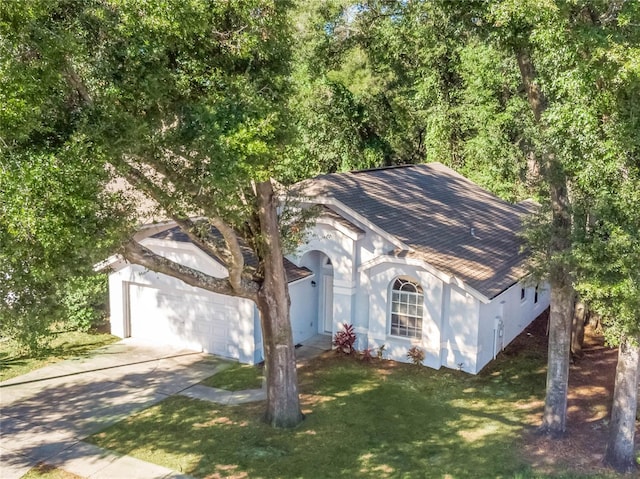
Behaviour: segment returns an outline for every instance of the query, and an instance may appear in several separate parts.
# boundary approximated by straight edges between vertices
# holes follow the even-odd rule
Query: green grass
[[[115,342],[118,338],[109,334],[100,334],[71,331],[57,333],[47,348],[35,356],[26,355],[18,348],[14,342],[6,340],[0,342],[0,382],[9,379],[61,360],[84,355],[94,349]]]
[[[201,382],[201,384],[212,387],[233,391],[238,391],[248,389],[258,389],[262,387],[263,371],[262,367],[233,363],[231,366],[212,376]]]
[[[314,360],[299,371],[305,421],[293,431],[275,430],[259,421],[265,404],[259,403],[237,406],[223,406],[182,397],[172,397],[90,438],[97,445],[199,477],[316,478],[350,477],[405,478],[491,478],[580,477],[574,475],[546,476],[531,470],[519,454],[523,432],[534,424],[541,410],[545,381],[544,360],[537,355],[506,357],[478,376],[443,369],[439,371],[391,362],[363,363],[348,359],[330,358]]]
[[[22,479],[82,479],[81,476],[78,476],[60,469],[43,465],[40,465],[29,470],[28,473],[23,476],[22,475]]]

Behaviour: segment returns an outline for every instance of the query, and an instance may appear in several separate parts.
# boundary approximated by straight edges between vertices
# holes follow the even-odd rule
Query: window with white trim
[[[399,278],[394,281],[391,293],[391,307],[390,330],[390,335],[412,338],[420,338],[422,335],[423,311],[424,297],[422,287],[417,283],[404,278]]]

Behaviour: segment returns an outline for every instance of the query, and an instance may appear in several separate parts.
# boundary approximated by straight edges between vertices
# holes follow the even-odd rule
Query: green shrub
[[[87,331],[103,322],[106,317],[108,295],[107,286],[107,278],[104,273],[85,277],[77,277],[72,279],[66,283],[63,292],[62,302],[65,309],[65,318],[64,323],[69,329],[83,331]]]

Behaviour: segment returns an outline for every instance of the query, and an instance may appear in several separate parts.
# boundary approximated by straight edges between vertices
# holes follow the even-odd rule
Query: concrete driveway
[[[216,372],[221,364],[220,359],[210,355],[166,347],[160,347],[129,339],[97,350],[87,357],[64,361],[0,383],[0,477],[8,479],[20,477],[36,464],[58,455],[71,448],[84,438],[136,412],[190,387]]]

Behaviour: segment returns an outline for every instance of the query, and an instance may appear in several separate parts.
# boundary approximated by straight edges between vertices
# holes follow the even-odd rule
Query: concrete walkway
[[[35,465],[42,463],[54,466],[88,479],[171,479],[191,477],[160,466],[102,449],[81,440],[123,419],[174,394],[228,405],[264,400],[266,396],[265,388],[233,392],[199,385],[200,381],[228,367],[229,363],[207,354],[150,345],[136,340],[129,339],[99,349],[85,357],[64,361],[0,383],[0,479],[19,479]],[[295,352],[300,365],[330,348],[330,336],[313,337]]]

